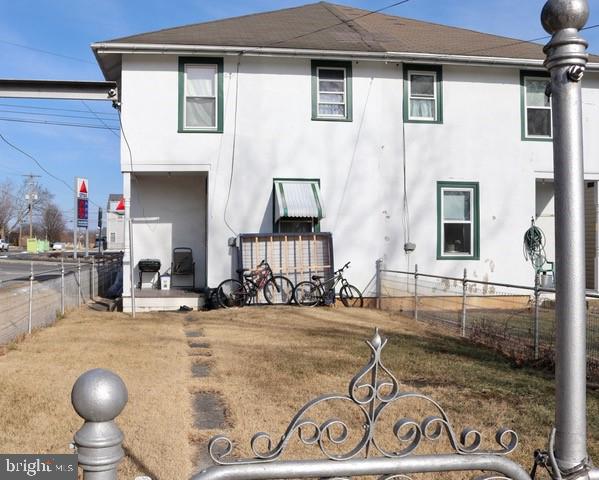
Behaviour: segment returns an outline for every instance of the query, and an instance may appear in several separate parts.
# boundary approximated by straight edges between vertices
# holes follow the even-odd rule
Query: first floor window
[[[281,218],[278,222],[278,232],[283,233],[309,233],[317,231],[318,219],[314,218]]]
[[[547,94],[550,80],[545,74],[536,72],[530,72],[528,73],[522,73],[522,83],[523,137],[526,139],[552,139],[552,122],[551,99]]]
[[[180,60],[179,83],[180,107],[179,131],[222,131],[222,70],[223,66],[222,59],[196,58],[181,59]]]
[[[437,187],[438,219],[438,258],[464,258],[475,259],[479,257],[478,232],[478,206],[479,202],[478,183],[438,182]]]

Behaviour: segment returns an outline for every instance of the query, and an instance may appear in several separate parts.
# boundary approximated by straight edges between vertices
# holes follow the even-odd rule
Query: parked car
[[[52,245],[52,250],[57,251],[63,251],[65,248],[65,243],[63,242],[54,242]]]
[[[0,239],[0,251],[8,251],[9,249],[9,243],[4,239]]]

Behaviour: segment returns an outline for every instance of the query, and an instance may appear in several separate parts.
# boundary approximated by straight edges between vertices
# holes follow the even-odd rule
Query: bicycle
[[[282,275],[275,275],[265,259],[254,270],[244,269],[238,269],[239,280],[231,278],[221,282],[217,288],[217,296],[218,302],[223,308],[240,307],[253,303],[258,303],[258,297],[261,290],[264,298],[268,304],[289,304],[293,301],[294,284],[286,277]]]
[[[347,262],[343,267],[333,273],[334,276],[322,282],[322,276],[316,275],[312,276],[312,281],[304,281],[297,284],[294,291],[294,299],[297,304],[301,306],[312,306],[330,304],[335,301],[335,288],[341,282],[341,288],[339,292],[339,297],[344,306],[349,307],[355,307],[359,308],[363,306],[363,298],[360,290],[356,287],[348,283],[343,276],[343,271],[348,268],[351,262]]]

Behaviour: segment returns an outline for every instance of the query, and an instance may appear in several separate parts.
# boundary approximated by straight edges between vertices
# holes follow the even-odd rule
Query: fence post
[[[419,265],[415,264],[414,279],[414,319],[418,321],[418,266]]]
[[[90,295],[90,299],[93,299],[95,295],[95,283],[94,279],[95,273],[95,262],[94,257],[92,254],[91,273],[91,277],[90,282],[91,280]]]
[[[376,309],[381,309],[382,282],[381,276],[382,264],[382,258],[378,258],[375,263],[376,269]]]
[[[123,380],[113,372],[103,369],[94,369],[86,372],[79,377],[73,387],[71,394],[71,402],[78,415],[84,419],[84,425],[75,433],[73,442],[78,456],[78,462],[83,471],[83,480],[117,480],[117,468],[124,456],[122,445],[125,436],[113,420],[123,411],[128,399],[128,392]]]
[[[539,310],[540,288],[540,277],[539,272],[535,272],[534,298],[534,318],[533,322],[534,348],[534,352],[533,356],[534,360],[538,360],[539,356]]]
[[[80,307],[81,305],[81,299],[82,295],[81,286],[81,266],[80,259],[78,259],[77,268],[77,279],[78,289],[77,302],[77,306]]]
[[[64,258],[61,258],[61,267],[60,271],[61,275],[61,315],[64,316],[65,312],[65,279],[64,262]]]
[[[461,333],[462,337],[466,337],[466,330],[467,310],[466,306],[467,296],[467,270],[468,269],[464,268],[463,277],[462,300],[462,304],[461,327]]]
[[[29,301],[28,324],[28,333],[31,334],[32,332],[32,312],[33,296],[33,292],[34,274],[33,261],[31,261],[30,270],[30,280],[29,297]]]

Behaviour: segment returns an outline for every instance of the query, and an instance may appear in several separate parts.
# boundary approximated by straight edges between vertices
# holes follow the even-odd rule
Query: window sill
[[[404,119],[404,123],[426,124],[443,124],[443,120],[426,120],[408,119]]]
[[[475,261],[480,260],[480,256],[478,255],[450,256],[446,255],[442,256],[438,254],[437,256],[437,260],[473,260]]]
[[[179,128],[177,131],[179,133],[201,133],[199,134],[206,133],[223,133],[223,129],[209,129],[204,130],[198,129],[183,129]]]
[[[530,137],[522,136],[521,139],[522,141],[541,142],[553,142],[553,138],[551,137]]]
[[[314,116],[310,119],[313,121],[337,122],[352,122],[352,118],[343,118],[323,117],[316,117]]]

